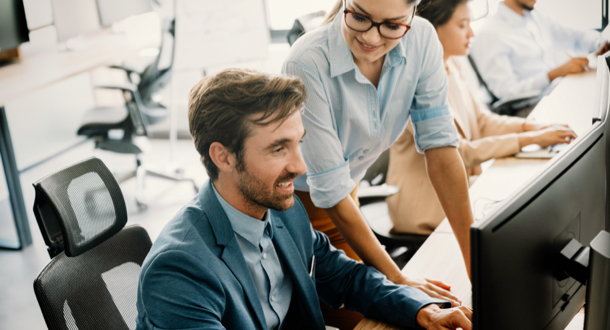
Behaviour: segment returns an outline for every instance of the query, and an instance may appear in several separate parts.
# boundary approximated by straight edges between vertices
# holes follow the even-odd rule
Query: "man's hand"
[[[607,40],[604,44],[602,44],[598,50],[597,55],[602,55],[608,51],[610,50],[610,44]]]
[[[563,77],[569,74],[578,73],[585,71],[588,67],[588,59],[585,57],[574,57],[562,65],[548,72],[548,77],[550,82],[559,77]]]
[[[456,307],[461,306],[461,301],[455,296],[448,291],[452,288],[450,286],[443,283],[443,282],[434,280],[419,278],[409,278],[403,277],[400,282],[395,284],[403,284],[420,290],[427,294],[431,297],[449,301],[452,305],[452,307]]]
[[[427,306],[426,306],[419,311],[416,318],[418,324],[428,330],[438,330],[455,329],[472,330],[472,314],[473,312],[471,308],[464,306],[447,309],[441,309],[437,304],[432,304]]]

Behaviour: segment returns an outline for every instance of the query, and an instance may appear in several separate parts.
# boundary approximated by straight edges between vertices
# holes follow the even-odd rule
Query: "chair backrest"
[[[298,17],[295,21],[292,28],[288,31],[287,36],[287,41],[291,46],[299,37],[307,32],[319,27],[327,13],[323,10],[320,11],[311,13]]]
[[[490,89],[486,83],[483,79],[473,59],[470,55],[467,55],[468,61],[470,63],[471,67],[476,75],[477,79],[478,79],[479,85],[483,87],[485,92],[487,93],[489,102],[487,102],[489,107],[494,103],[498,101],[499,99]]]
[[[139,80],[137,84],[137,93],[135,93],[133,102],[127,102],[127,109],[134,127],[131,133],[138,135],[148,135],[147,127],[153,124],[160,122],[166,118],[169,114],[168,110],[160,103],[154,100],[154,96],[163,89],[164,89],[171,80],[175,51],[175,19],[164,21],[161,33],[161,42],[159,51],[153,62],[147,66],[139,76]],[[168,66],[162,68],[160,65],[162,57],[166,54],[169,50],[170,57]],[[127,74],[131,83],[131,75]]]
[[[46,177],[34,183],[36,194],[34,213],[52,260],[41,272],[34,282],[34,290],[47,325],[49,329],[134,329],[137,313],[136,305],[138,280],[141,266],[153,243],[143,228],[136,226],[123,228],[127,220],[127,214],[124,199],[117,182],[104,164],[98,158],[90,158]]]
[[[389,158],[390,150],[388,149],[383,152],[367,170],[362,180],[366,181],[372,186],[381,185],[386,182],[387,173],[389,165]]]

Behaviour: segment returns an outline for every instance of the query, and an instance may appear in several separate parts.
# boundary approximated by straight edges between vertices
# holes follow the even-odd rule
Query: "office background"
[[[101,158],[111,170],[118,173],[131,170],[134,165],[133,155],[121,155],[95,149],[93,142],[76,135],[83,113],[97,105],[112,105],[122,101],[122,96],[115,92],[93,90],[94,85],[125,81],[123,73],[99,67],[14,98],[4,104],[27,214],[33,240],[33,244],[19,251],[0,250],[0,297],[0,329],[44,329],[45,325],[32,289],[32,281],[49,260],[46,250],[32,211],[34,193],[31,183],[45,175],[90,156]],[[151,129],[150,151],[143,156],[143,162],[165,169],[179,168],[201,185],[205,180],[206,175],[189,138],[186,117],[187,92],[203,75],[231,66],[240,66],[279,73],[283,58],[290,48],[283,34],[292,27],[295,18],[314,11],[331,9],[334,0],[299,1],[277,0],[262,1],[251,8],[261,8],[268,35],[259,35],[259,59],[240,58],[239,52],[249,52],[249,48],[239,48],[238,36],[226,35],[226,48],[219,52],[233,54],[233,62],[206,64],[200,58],[215,60],[210,56],[203,56],[207,49],[199,47],[177,49],[177,59],[185,63],[175,71],[171,84],[161,94],[161,98],[172,111],[172,116],[179,139],[174,143],[167,139],[172,121],[167,119]],[[163,226],[194,193],[187,183],[177,183],[149,178],[144,196],[149,208],[141,212],[134,202],[135,186],[133,180],[121,184],[129,212],[129,224],[139,224],[145,228],[154,240]],[[22,57],[28,57],[59,48],[73,46],[73,53],[87,47],[86,42],[62,32],[53,5],[57,0],[24,0],[30,42],[21,45]],[[151,45],[138,51],[138,56],[126,58],[125,62],[133,66],[144,67],[155,56],[161,21],[179,14],[171,0],[151,4],[153,13],[127,18],[113,24],[112,29],[117,33],[129,29],[136,29],[139,37]],[[584,29],[600,29],[601,2],[597,0],[574,1],[564,0],[540,0],[536,8],[573,27]],[[230,8],[212,7],[199,9],[202,15],[211,15],[215,10],[223,12],[224,23],[230,24],[249,13],[236,5]],[[0,241],[15,241],[15,228],[8,209],[0,219]],[[0,200],[7,200],[6,182],[0,182]],[[497,9],[498,0],[489,0],[490,15]],[[71,15],[87,14],[92,8],[81,8]],[[475,30],[484,20],[473,23]],[[100,28],[91,26],[91,33]],[[209,25],[216,29],[223,25]],[[201,1],[208,4],[213,1]]]

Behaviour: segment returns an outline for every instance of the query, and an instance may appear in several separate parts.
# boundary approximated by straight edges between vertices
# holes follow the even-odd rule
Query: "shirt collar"
[[[497,13],[506,21],[512,25],[523,26],[524,22],[526,18],[530,17],[530,13],[526,11],[524,16],[520,15],[504,4],[504,2],[501,2],[498,7]]]
[[[335,77],[355,69],[356,66],[353,60],[353,55],[344,38],[341,31],[342,17],[343,17],[342,12],[339,12],[332,22],[331,22],[327,33],[328,33],[329,60],[330,64],[331,77]],[[391,67],[395,66],[403,63],[403,58],[406,62],[406,55],[405,48],[402,41],[388,53],[389,55],[386,60]]]
[[[213,183],[212,185],[213,190],[218,200],[226,214],[230,222],[234,232],[242,237],[254,245],[258,247],[263,236],[266,231],[270,238],[273,239],[273,227],[270,222],[272,222],[269,210],[265,213],[264,220],[258,220],[243,213],[236,209],[223,199],[217,191]]]

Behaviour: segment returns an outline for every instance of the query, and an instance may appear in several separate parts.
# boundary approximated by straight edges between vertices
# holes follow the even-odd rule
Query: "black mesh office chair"
[[[123,228],[127,220],[127,213],[122,193],[112,174],[98,158],[91,158],[45,177],[34,183],[36,193],[34,212],[49,253],[52,259],[34,281],[34,290],[48,328],[52,330],[134,329],[137,315],[136,302],[140,267],[151,247],[152,243],[146,231],[137,225]]]
[[[170,63],[173,63],[175,44],[174,20],[164,22],[160,51],[154,61],[141,73],[137,72],[130,68],[122,66],[112,66],[112,68],[124,70],[130,83],[122,86],[96,86],[101,88],[122,90],[125,97],[125,106],[96,108],[87,112],[77,134],[86,136],[93,139],[97,148],[114,152],[132,154],[136,155],[136,166],[134,170],[116,177],[119,182],[135,177],[137,182],[136,195],[136,203],[140,209],[147,208],[141,196],[145,176],[149,175],[175,181],[191,181],[196,192],[198,187],[192,179],[155,171],[143,165],[140,156],[143,152],[138,140],[133,138],[137,136],[145,137],[148,135],[147,128],[151,125],[166,119],[169,114],[168,109],[160,103],[154,100],[155,95],[165,87],[171,79],[172,69],[171,64],[166,68],[160,68],[159,64],[165,47],[171,47],[171,58]],[[166,39],[171,36],[171,43]]]
[[[320,26],[326,14],[327,13],[323,10],[311,13],[298,17],[295,21],[292,28],[288,31],[287,36],[287,41],[291,46],[299,37],[307,32],[312,30]]]
[[[389,162],[389,149],[382,153],[378,159],[369,167],[358,189],[358,196],[361,204],[360,211],[375,235],[382,245],[384,245],[389,254],[401,269],[425,241],[429,235],[392,233],[393,224],[390,218],[387,204],[385,198],[397,193],[399,188],[385,184]]]
[[[538,93],[533,93],[516,98],[500,100],[491,90],[483,79],[472,57],[469,54],[467,57],[471,67],[474,72],[475,73],[480,86],[483,87],[483,91],[487,94],[487,105],[490,110],[496,113],[504,115],[514,115],[520,108],[537,103],[542,96]]]

